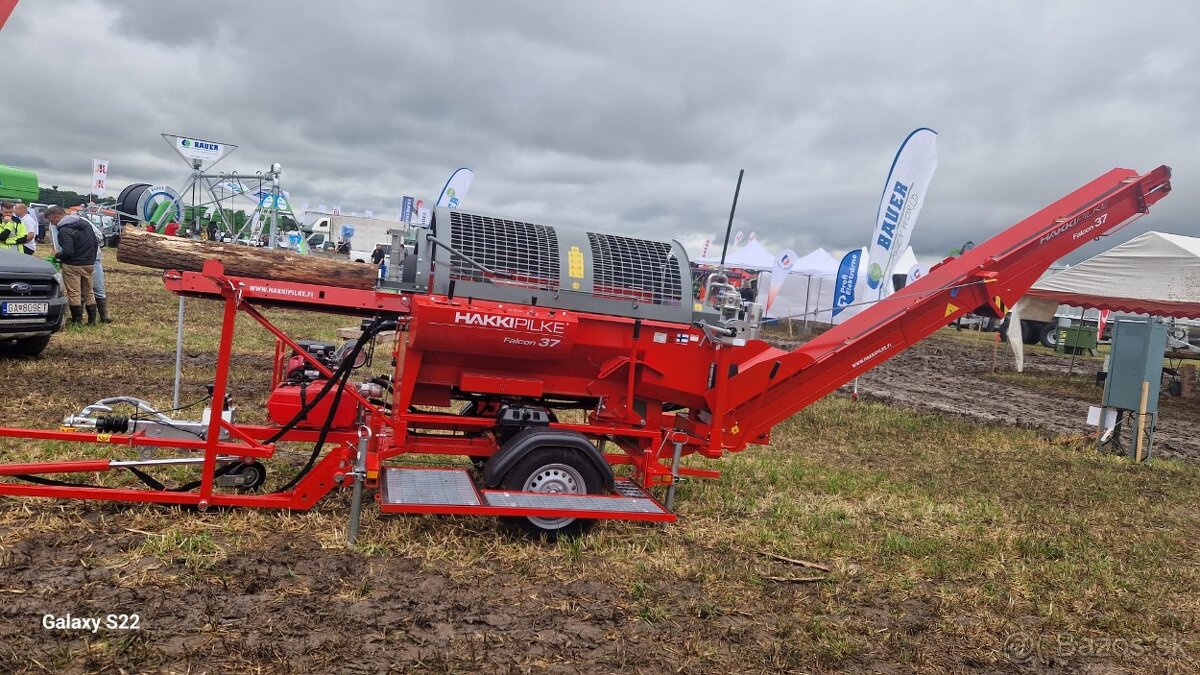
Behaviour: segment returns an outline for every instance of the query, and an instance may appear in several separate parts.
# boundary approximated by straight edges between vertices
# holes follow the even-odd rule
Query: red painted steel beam
[[[106,444],[119,447],[162,447],[189,450],[203,450],[208,447],[207,441],[150,437],[144,434],[114,434],[68,431],[61,431],[0,427],[0,437],[55,441]],[[259,445],[252,446],[221,442],[216,446],[220,454],[237,456],[261,458],[273,456],[273,448]],[[271,434],[265,433],[260,437],[265,438]],[[357,438],[352,433],[350,438]]]
[[[1050,265],[1075,249],[1137,217],[1170,192],[1170,168],[1162,166],[1143,176],[1129,169],[1114,169],[960,256],[934,267],[927,275],[790,353],[771,349],[740,365],[738,374],[726,379],[724,371],[719,373],[720,382],[710,400],[728,391],[730,416],[723,430],[722,446],[736,450],[750,443],[762,443],[772,426],[929,335],[961,315],[991,305],[999,315],[1018,300]]]
[[[180,505],[195,505],[286,509],[293,508],[291,493],[259,495],[229,494],[216,493],[206,496],[193,492],[183,492],[114,488],[63,486],[52,486],[3,482],[0,486],[0,494],[19,496],[80,499]]]
[[[193,297],[213,298],[222,297],[224,284],[228,283],[241,294],[241,300],[257,304],[307,309],[334,313],[370,316],[379,313],[407,313],[410,308],[408,295],[338,287],[229,276],[224,275],[222,266],[215,261],[207,261],[204,273],[170,270],[163,273],[163,284],[170,292]]]
[[[0,464],[0,475],[8,476],[19,475],[31,475],[55,473],[104,472],[110,470],[111,459],[103,460],[89,460],[12,464]]]

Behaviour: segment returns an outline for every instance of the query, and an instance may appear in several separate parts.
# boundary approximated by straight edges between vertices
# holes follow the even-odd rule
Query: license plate
[[[7,302],[0,305],[0,309],[4,315],[25,315],[46,314],[48,311],[49,303],[41,302]]]

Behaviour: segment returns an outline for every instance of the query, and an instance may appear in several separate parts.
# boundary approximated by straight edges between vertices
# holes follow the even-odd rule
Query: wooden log
[[[120,262],[158,269],[200,272],[205,260],[214,259],[223,263],[227,275],[244,277],[370,290],[375,288],[379,268],[373,265],[315,256],[300,255],[294,252],[266,249],[230,243],[220,243],[158,234],[127,226],[120,236],[117,258]]]

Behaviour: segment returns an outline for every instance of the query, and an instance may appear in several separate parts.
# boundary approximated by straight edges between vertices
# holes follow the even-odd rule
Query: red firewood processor
[[[790,353],[757,339],[762,309],[718,277],[708,281],[698,304],[687,254],[679,243],[549,226],[441,208],[430,225],[396,233],[392,251],[411,250],[372,291],[229,276],[214,259],[200,272],[167,271],[163,283],[173,293],[225,303],[209,406],[200,420],[177,419],[132,396],[101,400],[66,419],[61,430],[0,428],[0,437],[103,444],[114,450],[114,458],[0,465],[0,494],[229,507],[309,508],[335,488],[353,489],[350,536],[353,541],[364,491],[373,490],[382,512],[497,516],[533,535],[551,538],[580,533],[602,518],[673,522],[674,488],[681,476],[716,476],[716,472],[685,467],[680,459],[693,454],[714,458],[769,442],[773,426],[968,312],[1001,318],[1054,261],[1144,212],[1170,191],[1170,169],[1164,166],[1145,174],[1115,168],[959,257],[941,262],[927,275]],[[227,391],[238,313],[247,315],[278,339],[266,425],[240,423]],[[265,305],[361,317],[362,336],[340,347],[290,338],[259,311]],[[266,460],[282,442],[312,444],[307,464],[271,492],[263,492]],[[389,375],[356,377],[383,331],[394,331]],[[461,468],[405,464],[414,455],[462,456]],[[163,469],[194,466],[194,481],[168,487]],[[95,472],[126,473],[93,485]]]

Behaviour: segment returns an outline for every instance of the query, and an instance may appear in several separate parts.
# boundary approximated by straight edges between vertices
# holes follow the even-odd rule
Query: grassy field
[[[1047,440],[1037,432],[906,411],[834,396],[778,425],[772,446],[694,465],[722,470],[721,479],[688,481],[678,493],[679,522],[666,528],[608,522],[584,538],[547,545],[510,538],[489,519],[380,516],[368,508],[358,545],[345,550],[346,495],[333,496],[308,513],[239,511],[199,514],[158,507],[0,499],[0,671],[313,672],[354,671],[755,672],[1195,672],[1200,651],[1200,467],[1166,460],[1139,467],[1076,442]],[[0,362],[10,403],[1,423],[53,428],[56,418],[90,402],[99,385],[169,403],[176,300],[163,291],[153,272],[111,264],[110,299],[118,324],[60,334],[42,360]],[[185,402],[200,394],[215,347],[218,304],[189,300]],[[140,612],[142,630],[84,635],[39,630],[37,620],[47,612]],[[236,395],[248,415],[263,400],[272,341],[242,335]],[[342,320],[277,313],[281,324],[302,337],[329,337]],[[0,449],[4,462],[40,451],[23,442],[4,442]],[[49,381],[74,382],[81,371],[101,384],[66,387],[44,386]],[[67,365],[79,353],[91,360]]]

